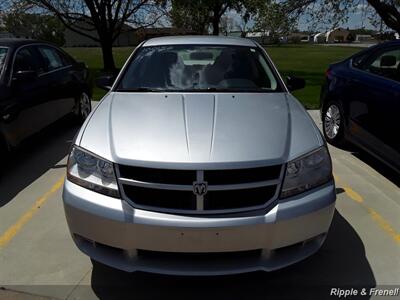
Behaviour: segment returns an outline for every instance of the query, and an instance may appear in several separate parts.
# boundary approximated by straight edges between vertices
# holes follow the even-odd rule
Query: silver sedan
[[[304,87],[304,80],[290,76],[284,82],[265,51],[253,40],[199,36],[156,38],[145,42],[136,48],[116,79],[108,77],[101,78],[97,83],[109,91],[89,117],[77,136],[70,154],[63,196],[66,217],[72,237],[78,248],[96,261],[130,272],[137,271],[190,275],[215,275],[248,272],[257,270],[272,271],[297,262],[316,252],[324,242],[334,214],[336,197],[330,156],[323,137],[303,107],[291,94],[292,90]]]

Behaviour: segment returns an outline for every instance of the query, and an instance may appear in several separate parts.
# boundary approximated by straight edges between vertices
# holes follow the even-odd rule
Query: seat
[[[232,68],[232,59],[233,51],[230,49],[224,49],[216,59],[213,64],[213,65],[207,67],[204,71],[205,79],[208,84],[213,85],[218,85],[218,83],[225,79],[225,76],[226,72]]]
[[[149,58],[147,63],[145,66],[146,70],[141,78],[141,82],[143,87],[165,88],[171,85],[170,73],[170,69],[177,63],[178,57],[176,53],[172,52],[156,52]]]

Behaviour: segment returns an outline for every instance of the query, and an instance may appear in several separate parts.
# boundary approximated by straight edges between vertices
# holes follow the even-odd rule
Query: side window
[[[370,53],[368,52],[364,53],[359,55],[357,55],[352,59],[352,63],[353,67],[360,69],[363,69],[363,63],[367,60],[370,55]]]
[[[400,81],[400,49],[393,49],[382,52],[375,57],[365,66],[365,70],[376,75],[388,78],[393,80]]]
[[[56,49],[49,47],[43,46],[39,46],[38,49],[43,59],[45,67],[45,71],[47,72],[55,70],[65,66],[65,65],[61,57]]]
[[[4,48],[0,47],[0,75],[2,71],[5,67],[5,62],[8,50],[8,48]]]
[[[74,59],[67,54],[60,51],[57,51],[57,52],[61,58],[63,62],[64,66],[66,66],[71,65],[75,63]]]
[[[15,73],[19,71],[35,71],[39,74],[43,72],[43,67],[40,63],[40,59],[37,55],[37,54],[32,47],[25,47],[21,49],[16,53],[13,69],[14,74]]]

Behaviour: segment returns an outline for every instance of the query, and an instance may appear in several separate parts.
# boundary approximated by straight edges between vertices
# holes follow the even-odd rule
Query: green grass
[[[101,48],[65,48],[65,50],[71,55],[78,61],[87,63],[86,64],[90,69],[92,81],[102,73],[102,68],[103,66]],[[129,56],[133,52],[134,47],[123,47],[119,48],[113,48],[114,58],[117,68],[121,68]],[[93,100],[99,101],[104,95],[106,92],[94,86],[93,95]]]
[[[314,45],[283,45],[279,46],[268,46],[267,51],[283,76],[290,75],[302,77],[306,80],[306,88],[293,94],[308,108],[313,109],[318,108],[320,88],[324,78],[324,73],[330,64],[341,60],[348,57],[361,49],[346,47],[330,47]],[[65,50],[78,60],[86,63],[90,67],[92,78],[98,77],[101,72],[102,64],[101,50],[98,48],[66,48]],[[114,48],[114,57],[117,67],[120,69],[134,48]],[[100,100],[105,92],[95,87],[93,96],[94,100]]]
[[[266,48],[268,52],[282,76],[292,75],[304,78],[306,81],[306,87],[305,89],[294,92],[294,94],[303,104],[306,108],[313,109],[319,108],[319,101],[320,89],[324,79],[324,74],[330,64],[344,59],[361,50],[360,48],[346,47],[340,47],[336,46],[332,47],[313,45],[283,45],[281,46],[270,46]]]

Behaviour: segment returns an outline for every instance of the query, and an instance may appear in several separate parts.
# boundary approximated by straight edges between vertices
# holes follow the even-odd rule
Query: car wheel
[[[91,100],[89,96],[84,92],[79,95],[76,101],[76,105],[74,110],[74,114],[75,116],[78,121],[82,122],[87,118],[90,113],[92,108],[91,105]]]
[[[323,125],[323,132],[326,139],[329,143],[335,146],[345,146],[346,142],[344,135],[345,127],[343,110],[341,104],[336,101],[330,101],[324,108],[322,117]]]

